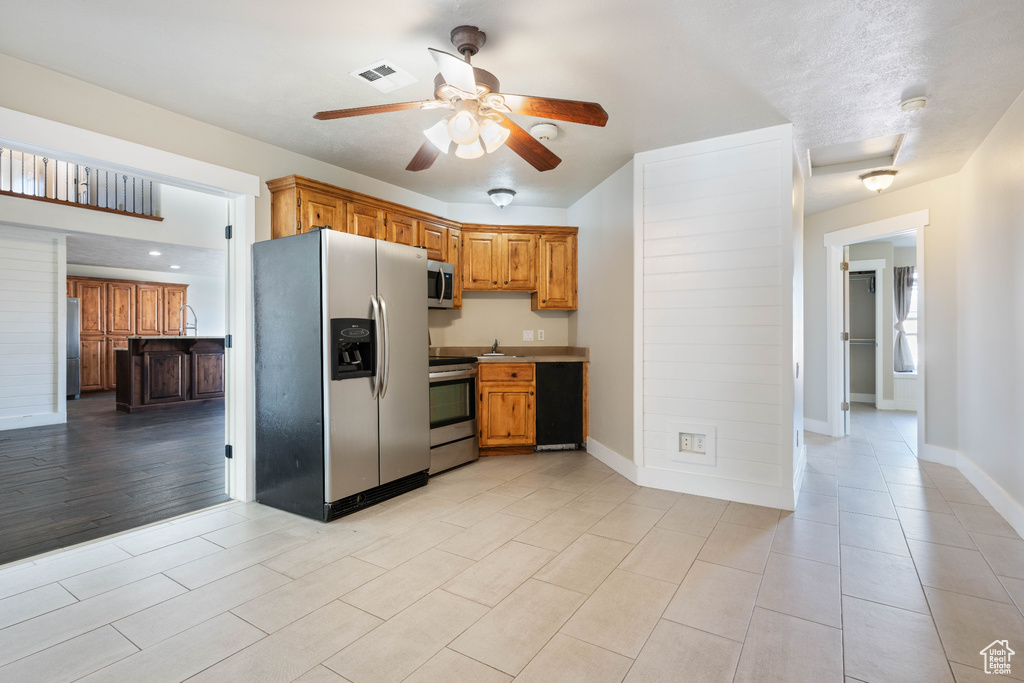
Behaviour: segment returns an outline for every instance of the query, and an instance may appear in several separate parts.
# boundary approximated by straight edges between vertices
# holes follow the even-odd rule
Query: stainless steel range
[[[479,455],[476,414],[476,393],[477,359],[472,357],[430,356],[429,360],[430,432],[430,465],[429,474],[435,474],[477,459]]]

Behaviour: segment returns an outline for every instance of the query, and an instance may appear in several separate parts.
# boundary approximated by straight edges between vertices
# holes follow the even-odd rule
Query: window
[[[918,275],[915,268],[911,293],[911,298],[910,309],[906,320],[904,323],[905,335],[909,344],[914,365],[915,368],[919,367],[918,356]]]

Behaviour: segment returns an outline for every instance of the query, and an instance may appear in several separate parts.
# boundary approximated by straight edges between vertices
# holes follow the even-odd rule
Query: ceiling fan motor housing
[[[473,70],[476,83],[478,90],[482,88],[491,93],[500,92],[500,84],[497,78],[491,73],[483,69],[474,67]],[[441,91],[447,84],[442,74],[438,73],[435,77],[434,82],[434,89],[435,97],[441,99]]]
[[[456,48],[459,53],[468,59],[476,54],[486,41],[486,34],[474,26],[463,25],[453,29],[450,35],[451,42]]]

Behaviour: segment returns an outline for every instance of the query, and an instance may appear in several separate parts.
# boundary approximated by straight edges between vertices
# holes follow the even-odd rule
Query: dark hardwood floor
[[[113,393],[68,401],[68,422],[64,424],[0,432],[0,564],[75,544],[200,509],[228,500],[224,490],[224,404],[187,406],[131,415],[115,411]]]

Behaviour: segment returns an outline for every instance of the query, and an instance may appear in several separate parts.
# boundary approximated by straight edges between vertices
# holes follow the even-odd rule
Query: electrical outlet
[[[688,433],[679,433],[679,450],[682,452],[692,452],[692,439],[693,435]]]
[[[538,330],[537,331],[537,340],[540,341],[544,341],[545,339],[545,335],[544,330],[540,329]]]
[[[693,434],[693,451],[697,453],[706,453],[706,434]]]
[[[534,341],[534,334],[533,330],[523,330],[523,341],[530,342]]]

